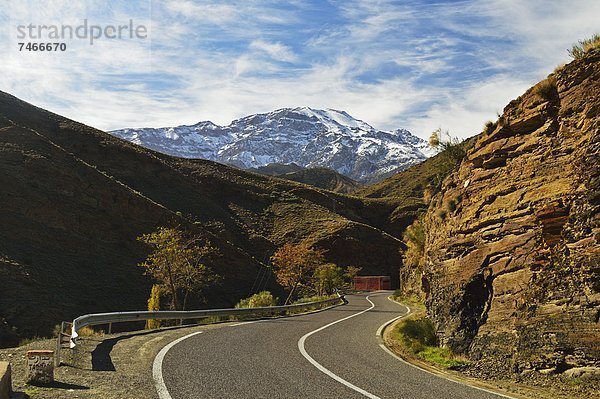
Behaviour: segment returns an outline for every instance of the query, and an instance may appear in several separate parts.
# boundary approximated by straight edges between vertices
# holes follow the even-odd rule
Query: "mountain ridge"
[[[280,297],[284,293],[266,264],[275,250],[286,242],[303,242],[327,250],[326,259],[342,266],[359,265],[367,272],[397,276],[401,261],[399,240],[382,230],[387,210],[386,202],[346,196],[294,182],[237,169],[213,161],[176,158],[144,148],[24,102],[11,95],[0,92],[0,201],[0,222],[4,227],[0,233],[0,346],[17,344],[21,338],[49,335],[56,323],[88,313],[145,309],[152,280],[137,265],[149,252],[136,238],[161,226],[179,226],[205,237],[222,252],[212,267],[224,279],[204,293],[207,303],[197,298],[189,304],[195,307],[228,307],[252,293],[254,280],[260,272],[266,280],[261,287]]]
[[[247,169],[250,171],[261,174],[280,178],[310,185],[314,187],[320,188],[338,193],[347,194],[351,194],[358,190],[362,185],[348,177],[341,174],[332,169],[323,167],[303,168],[293,163],[291,164],[270,164],[256,168]]]
[[[280,108],[271,112],[251,115],[236,119],[226,126],[220,126],[210,121],[202,121],[192,125],[157,128],[131,128],[109,131],[112,135],[163,153],[184,158],[197,158],[211,160],[245,169],[257,168],[273,163],[289,164],[294,163],[305,168],[326,167],[362,183],[376,181],[424,160],[431,154],[426,142],[404,129],[397,129],[389,132],[378,130],[361,120],[354,118],[346,112],[332,109],[315,109],[308,107]]]

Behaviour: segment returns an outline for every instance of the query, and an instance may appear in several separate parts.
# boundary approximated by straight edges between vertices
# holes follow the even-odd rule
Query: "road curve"
[[[352,295],[347,297],[349,304],[321,312],[294,317],[245,323],[206,331],[186,338],[163,350],[155,362],[159,369],[159,395],[161,399],[226,398],[341,398],[471,399],[497,399],[503,396],[462,385],[431,374],[401,362],[380,347],[376,332],[382,324],[407,312],[406,308],[388,300],[389,292],[378,292],[370,295]]]

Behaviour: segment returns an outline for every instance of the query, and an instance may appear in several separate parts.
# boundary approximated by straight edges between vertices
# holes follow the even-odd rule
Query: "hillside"
[[[271,163],[264,166],[260,166],[255,168],[249,168],[246,170],[269,176],[279,176],[283,175],[287,173],[291,173],[303,170],[304,168],[294,163],[288,164],[275,163]]]
[[[306,184],[319,188],[338,193],[347,194],[353,193],[362,186],[357,182],[328,168],[303,168],[295,164],[283,165],[285,164],[271,164],[261,167],[249,169],[258,173]]]
[[[355,192],[361,185],[357,182],[328,168],[310,168],[299,171],[284,174],[277,176],[288,180],[295,181],[338,193],[350,194]]]
[[[567,370],[600,365],[600,283],[600,113],[600,52],[593,52],[563,67],[507,105],[500,119],[479,136],[458,169],[443,181],[442,192],[433,197],[425,217],[426,243],[426,264],[423,282],[428,310],[443,343],[475,360],[470,372],[494,378],[542,371],[547,374],[560,374]]]
[[[258,273],[275,249],[287,241],[303,240],[328,249],[327,258],[343,266],[359,265],[368,273],[397,275],[401,261],[398,240],[373,225],[368,217],[385,214],[387,205],[379,201],[348,197],[296,183],[243,171],[208,161],[175,158],[148,150],[25,103],[5,93],[0,93],[0,202],[0,220],[3,227],[0,236],[0,327],[3,345],[14,344],[19,337],[49,334],[57,323],[89,312],[144,309],[151,282],[136,265],[148,252],[135,238],[162,225],[182,225],[207,236],[223,252],[214,267],[225,279],[207,294],[208,306],[228,306],[249,294]],[[265,285],[277,294],[282,292],[270,277]]]

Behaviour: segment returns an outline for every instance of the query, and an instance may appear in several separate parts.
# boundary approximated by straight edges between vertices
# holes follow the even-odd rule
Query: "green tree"
[[[190,234],[186,234],[178,228],[159,227],[156,231],[141,236],[137,239],[153,248],[146,260],[138,265],[146,269],[146,274],[150,275],[156,280],[163,290],[171,295],[171,308],[177,310],[185,309],[188,296],[192,292],[199,293],[218,278],[205,263],[217,255],[218,251],[210,243]],[[181,307],[180,292],[184,292],[184,301]]]
[[[154,284],[152,287],[150,296],[148,300],[148,311],[160,311],[160,304],[161,288],[159,284]],[[155,329],[160,328],[160,320],[146,320],[146,329]]]
[[[344,273],[344,277],[346,280],[346,287],[351,288],[353,287],[354,278],[359,274],[362,269],[361,267],[353,266],[348,266],[345,272]]]
[[[324,251],[321,249],[315,249],[304,243],[298,244],[287,243],[277,250],[271,259],[275,269],[275,273],[277,280],[281,285],[289,290],[289,294],[285,302],[286,306],[289,303],[297,289],[301,286],[310,284],[310,280],[315,269],[320,265],[324,263]]]
[[[343,269],[335,264],[331,263],[328,263],[317,266],[313,275],[315,282],[315,287],[319,296],[328,295],[333,294],[336,288],[342,287],[344,283]]]

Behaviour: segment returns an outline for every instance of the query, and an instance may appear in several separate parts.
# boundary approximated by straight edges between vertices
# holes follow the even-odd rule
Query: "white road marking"
[[[405,314],[401,315],[390,320],[381,325],[376,332],[376,336],[379,337],[383,338],[383,330],[389,325],[395,321],[406,316],[411,313],[411,308],[406,305],[400,305],[403,306],[408,310]],[[400,304],[394,301],[389,297],[388,298],[389,300],[398,304]]]
[[[164,358],[169,350],[174,346],[188,338],[202,333],[204,331],[198,331],[182,337],[168,344],[162,348],[155,358],[153,364],[153,378],[155,382],[155,386],[159,397],[159,399],[172,399],[165,384],[162,371],[162,365]],[[245,325],[265,322],[277,320],[277,318],[273,319],[265,319],[241,322],[230,325],[232,327]],[[325,308],[301,314],[297,316],[308,314],[317,313],[339,305],[334,305]],[[369,310],[375,305],[369,300],[372,306]]]
[[[333,322],[317,329],[302,336],[298,342],[298,347],[302,355],[319,370],[325,374],[349,388],[371,399],[382,399],[377,396],[361,388],[354,385],[335,374],[323,366],[310,356],[305,349],[305,342],[308,337],[329,327],[336,324],[369,311],[375,307],[375,304],[366,296],[367,301],[371,303],[371,307],[359,312]]]
[[[380,340],[379,346],[387,353],[403,363],[407,365],[430,374],[438,377],[443,378],[448,381],[471,388],[476,389],[481,391],[501,397],[509,399],[517,399],[510,396],[473,385],[465,383],[461,381],[455,380],[446,376],[442,374],[438,374],[428,370],[420,367],[408,362],[398,355],[393,352],[385,345],[383,337],[383,333],[384,329],[395,321],[406,316],[410,314],[411,310],[408,306],[404,305],[392,300],[388,297],[391,301],[395,303],[408,309],[407,313],[398,317],[392,319],[382,324],[378,329],[376,335]]]
[[[173,399],[169,393],[164,381],[162,371],[162,365],[164,358],[170,349],[177,344],[191,337],[202,333],[204,331],[200,331],[189,334],[171,342],[164,347],[160,351],[155,358],[153,364],[153,378],[155,382],[155,386],[158,393],[159,399]]]

